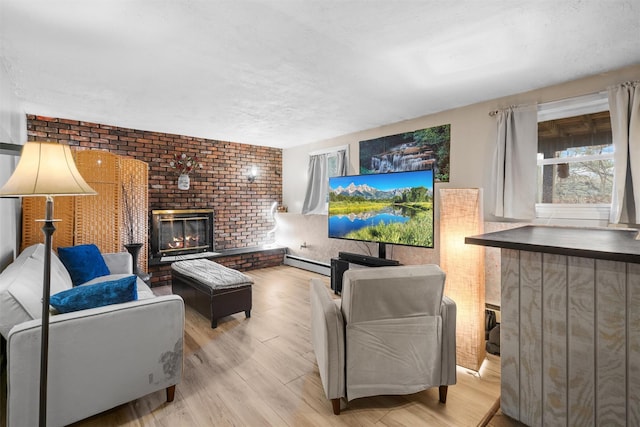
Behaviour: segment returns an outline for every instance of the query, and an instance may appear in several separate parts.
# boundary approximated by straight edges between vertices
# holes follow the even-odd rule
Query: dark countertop
[[[640,263],[640,240],[635,240],[638,230],[632,229],[598,228],[559,227],[549,226],[525,226],[512,229],[479,235],[465,238],[465,243],[486,246],[518,250],[547,253],[634,263]]]

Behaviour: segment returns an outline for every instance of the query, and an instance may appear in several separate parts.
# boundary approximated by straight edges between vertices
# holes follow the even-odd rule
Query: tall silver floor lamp
[[[53,215],[53,196],[68,196],[91,195],[97,194],[84,180],[77,169],[68,145],[51,142],[27,142],[23,147],[20,159],[15,170],[7,182],[0,190],[0,196],[39,196],[46,197],[46,215],[44,220],[37,220],[44,222],[42,229],[45,236],[45,252],[43,286],[41,348],[39,414],[39,427],[46,427],[47,404],[47,382],[48,360],[50,282],[52,237],[55,230]]]

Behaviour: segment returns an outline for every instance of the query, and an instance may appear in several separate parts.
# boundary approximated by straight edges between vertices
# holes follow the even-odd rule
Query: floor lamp
[[[440,265],[446,273],[445,294],[454,300],[457,306],[456,347],[457,364],[472,370],[478,371],[485,357],[485,332],[484,328],[485,304],[484,247],[465,244],[465,237],[481,234],[483,229],[482,190],[477,188],[466,189],[440,189],[439,195],[440,223]]]
[[[55,229],[53,215],[53,196],[95,195],[96,193],[84,180],[77,169],[68,145],[49,142],[27,142],[23,147],[21,156],[15,170],[7,182],[0,190],[0,196],[39,196],[46,197],[46,214],[44,220],[37,220],[45,223],[42,228],[45,238],[45,248],[43,286],[41,348],[39,414],[39,426],[46,426],[47,381],[48,361],[49,317],[51,258],[51,240]]]

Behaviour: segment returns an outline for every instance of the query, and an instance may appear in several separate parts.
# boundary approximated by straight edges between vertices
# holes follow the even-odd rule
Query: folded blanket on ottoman
[[[194,260],[185,260],[172,263],[171,268],[181,274],[192,278],[215,289],[222,288],[227,288],[243,286],[253,283],[253,280],[248,276],[238,271],[206,259],[196,259]]]

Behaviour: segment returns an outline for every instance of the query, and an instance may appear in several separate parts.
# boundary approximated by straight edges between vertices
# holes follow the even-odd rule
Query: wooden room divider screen
[[[54,248],[91,243],[96,244],[103,253],[123,251],[126,243],[142,243],[138,264],[141,271],[147,271],[148,249],[148,165],[144,162],[103,151],[93,150],[74,151],[75,160],[79,171],[85,180],[99,194],[95,196],[83,197],[56,197],[54,217],[62,220],[57,222],[52,244]],[[44,242],[44,236],[41,230],[41,223],[35,221],[44,217],[45,206],[44,198],[24,197],[22,203],[22,236],[21,249],[39,242]]]

